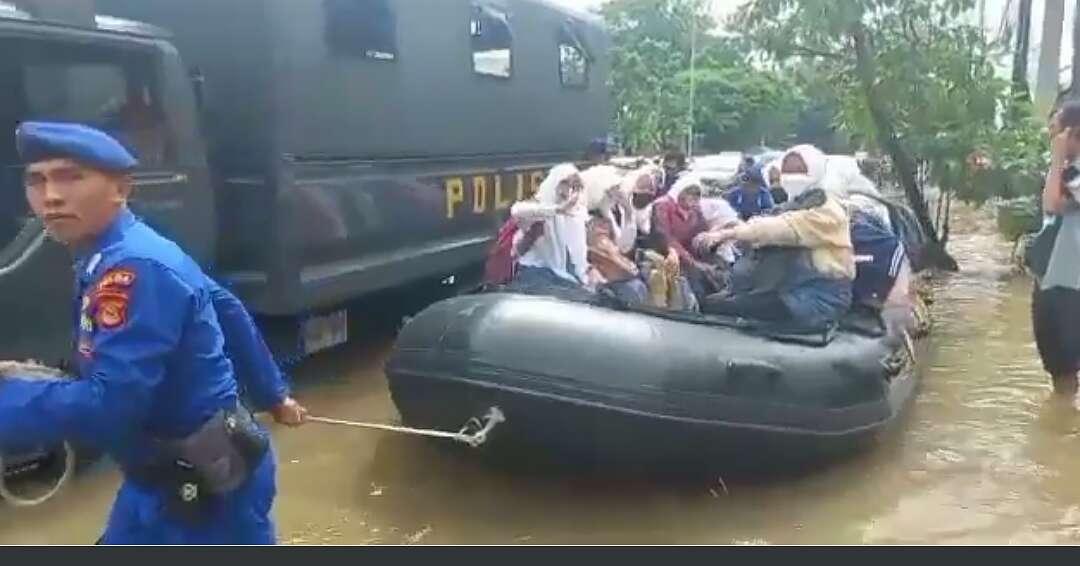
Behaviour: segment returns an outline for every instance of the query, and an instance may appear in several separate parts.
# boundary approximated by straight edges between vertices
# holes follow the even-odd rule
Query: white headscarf
[[[794,147],[785,152],[784,158],[793,153],[800,156],[806,165],[807,173],[799,174],[784,173],[782,169],[783,157],[781,161],[781,185],[787,193],[790,199],[794,199],[800,194],[810,189],[821,188],[827,172],[827,158],[825,154],[812,145],[807,144]]]
[[[653,170],[647,166],[632,171],[623,177],[621,189],[625,194],[630,195],[640,192],[638,188],[639,182],[642,178],[650,178],[653,184],[652,190],[647,193],[651,194],[655,194],[657,176],[655,176]]]
[[[666,175],[664,170],[661,166],[651,163],[649,163],[643,166],[639,170],[652,176],[656,187],[658,188],[664,185]]]
[[[575,174],[580,174],[576,166],[570,163],[563,163],[552,168],[537,190],[535,197],[540,204],[549,205],[555,205],[559,204],[558,193],[558,185]]]
[[[562,278],[585,284],[587,280],[587,254],[586,229],[587,213],[585,207],[582,203],[583,195],[579,195],[578,205],[569,213],[556,215],[545,220],[544,233],[519,260],[522,265],[546,268],[551,270]],[[573,164],[566,163],[554,166],[535,193],[537,201],[545,205],[559,206],[558,191],[559,184],[579,172]],[[573,274],[568,264],[568,257],[573,263]]]
[[[875,185],[863,175],[854,157],[842,155],[829,155],[827,159],[827,169],[825,177],[822,183],[822,187],[827,193],[836,197],[844,204],[850,214],[857,210],[875,216],[891,229],[891,223],[887,207],[873,197],[881,197],[880,193]]]
[[[740,221],[739,215],[726,199],[722,197],[709,197],[701,199],[700,206],[703,217],[709,230],[715,230],[735,224]],[[729,240],[717,248],[717,254],[730,264],[735,261],[735,243]]]
[[[845,196],[850,193],[855,192],[869,193],[875,196],[881,196],[874,183],[863,175],[855,158],[851,156],[841,155],[829,155],[827,159],[827,170],[825,178],[822,183],[822,188],[832,194],[839,196]]]
[[[623,178],[614,166],[600,165],[589,168],[581,173],[588,210],[606,211],[616,204],[610,193],[613,189],[617,191],[622,189]]]
[[[703,217],[710,229],[717,229],[727,226],[732,223],[738,222],[740,218],[737,212],[725,198],[721,197],[707,197],[701,199],[700,205]]]
[[[612,229],[612,237],[619,250],[625,253],[631,252],[635,247],[638,235],[643,227],[648,230],[649,218],[628,204],[631,196],[637,191],[637,184],[643,178],[651,178],[651,172],[643,167],[635,170],[621,177],[615,168],[607,166],[597,166],[589,169],[582,174],[587,193],[589,210],[597,212],[608,221]],[[651,208],[647,214],[651,216]]]
[[[700,176],[692,173],[688,173],[679,177],[668,192],[666,196],[678,203],[679,196],[685,191],[693,187],[697,187],[700,191],[704,187],[703,182]]]

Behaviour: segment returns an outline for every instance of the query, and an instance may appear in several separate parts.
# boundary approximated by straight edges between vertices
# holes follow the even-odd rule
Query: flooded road
[[[728,492],[708,486],[673,487],[615,480],[551,478],[494,471],[457,452],[415,438],[312,424],[300,430],[274,429],[279,467],[279,496],[275,510],[282,543],[1073,543],[1080,542],[1080,416],[1074,408],[1049,401],[1049,383],[1041,370],[1030,333],[1030,281],[1008,274],[1008,250],[986,221],[955,227],[953,250],[964,270],[940,282],[935,293],[935,327],[922,389],[901,432],[867,455],[803,477],[762,485],[728,485]],[[294,371],[300,397],[315,414],[358,420],[392,421],[397,418],[380,371],[392,341],[385,336],[314,359]],[[92,543],[98,536],[119,478],[107,465],[82,475],[59,499],[30,510],[0,509],[0,543]]]

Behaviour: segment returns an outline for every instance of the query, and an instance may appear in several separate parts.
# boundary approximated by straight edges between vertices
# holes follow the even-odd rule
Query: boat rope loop
[[[505,416],[498,407],[493,406],[481,417],[471,417],[458,432],[429,429],[424,429],[375,423],[360,422],[314,416],[308,416],[307,421],[326,424],[378,430],[452,440],[466,444],[474,448],[481,446],[486,442],[489,434],[498,424],[506,421]]]
[[[76,463],[76,456],[74,448],[66,441],[63,445],[64,470],[53,486],[43,495],[33,498],[22,497],[11,492],[7,485],[7,470],[1,453],[0,455],[0,499],[15,507],[31,507],[40,505],[51,499],[61,491],[75,473]]]

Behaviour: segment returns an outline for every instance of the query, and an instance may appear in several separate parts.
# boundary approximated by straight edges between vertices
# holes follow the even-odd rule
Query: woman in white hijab
[[[584,171],[581,175],[585,190],[588,210],[596,214],[610,225],[612,238],[621,253],[627,254],[634,250],[638,233],[638,228],[634,214],[632,199],[635,183],[644,178],[650,179],[640,169],[631,172],[624,177],[613,166],[596,166]]]
[[[880,196],[878,189],[862,172],[859,167],[858,162],[854,157],[845,155],[828,155],[827,160],[827,169],[825,178],[822,183],[822,188],[831,193],[841,196],[857,192],[870,194],[874,196]]]
[[[852,285],[856,271],[849,216],[840,199],[824,191],[821,186],[826,174],[826,156],[814,146],[796,146],[784,154],[781,167],[781,183],[791,200],[780,214],[755,217],[735,227],[708,234],[699,245],[707,246],[734,240],[756,247],[803,248],[799,261],[789,265],[787,276],[779,285],[764,292],[755,291],[711,298],[703,308],[706,312],[776,320],[792,319],[808,326],[836,322],[851,307]]]
[[[726,266],[716,265],[720,258],[692,244],[698,236],[709,232],[709,226],[702,209],[703,181],[698,175],[686,174],[679,178],[665,196],[657,200],[654,206],[653,223],[653,237],[661,236],[668,249],[675,252],[679,256],[681,272],[688,280],[699,300],[722,289],[724,285],[722,272]]]
[[[825,188],[823,184],[826,178],[828,166],[828,159],[826,155],[813,145],[805,144],[790,148],[780,160],[780,184],[786,192],[789,200],[793,200],[806,191],[813,188]]]
[[[554,167],[542,183],[533,199],[516,203],[511,207],[511,215],[520,226],[515,241],[515,247],[536,222],[543,222],[543,232],[520,257],[515,283],[528,286],[543,286],[581,288],[592,288],[595,279],[587,259],[586,228],[587,212],[581,197],[583,186],[580,174],[574,165],[567,163]]]

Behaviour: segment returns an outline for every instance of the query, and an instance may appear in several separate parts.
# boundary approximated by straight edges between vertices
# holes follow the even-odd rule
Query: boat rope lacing
[[[20,496],[11,492],[7,485],[7,469],[2,454],[0,454],[0,499],[15,507],[29,507],[41,505],[55,496],[62,490],[74,474],[76,466],[76,456],[74,448],[66,441],[63,445],[64,470],[56,481],[43,495],[34,498]]]
[[[498,407],[493,406],[488,409],[484,416],[470,418],[458,432],[453,432],[431,429],[424,429],[378,423],[361,422],[315,416],[308,416],[307,421],[326,424],[385,431],[451,440],[463,443],[475,448],[484,444],[487,440],[489,433],[499,424],[506,421],[505,416]]]

